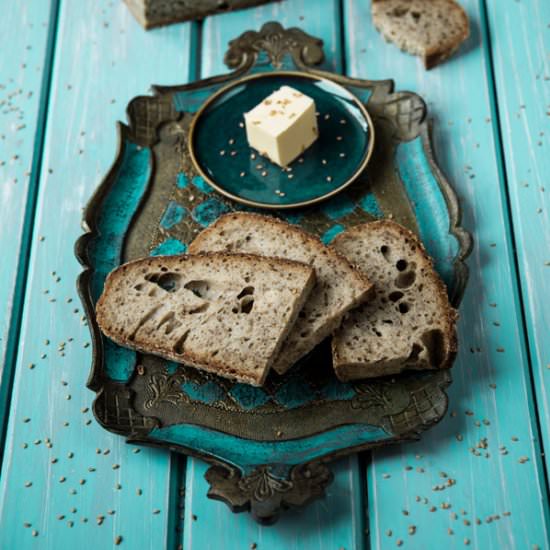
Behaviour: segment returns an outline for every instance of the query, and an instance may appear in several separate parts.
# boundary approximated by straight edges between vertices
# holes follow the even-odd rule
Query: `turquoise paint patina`
[[[304,438],[285,441],[269,442],[262,442],[244,439],[199,426],[187,425],[177,425],[161,428],[155,428],[150,432],[149,437],[156,440],[169,442],[186,447],[217,457],[223,457],[224,461],[243,468],[244,472],[260,464],[278,464],[295,465],[310,461],[351,445],[357,445],[389,438],[389,434],[379,427],[364,425],[354,424],[336,428],[330,431]]]
[[[277,401],[285,406],[285,408],[291,409],[299,407],[309,402],[315,397],[311,387],[301,379],[292,378],[276,392],[275,397]]]
[[[200,191],[206,194],[211,194],[209,193],[213,192],[213,188],[206,182],[202,176],[197,175],[192,178],[192,182],[195,187]]]
[[[215,198],[211,198],[196,206],[192,213],[192,216],[194,220],[204,227],[206,227],[215,221],[220,216],[230,211],[226,205]]]
[[[184,254],[187,250],[187,245],[179,240],[174,238],[169,238],[161,243],[151,251],[150,255],[153,256]]]
[[[168,374],[171,375],[175,374],[178,369],[181,365],[173,361],[166,361],[165,364],[165,368]]]
[[[198,164],[207,178],[235,198],[266,206],[291,206],[321,198],[345,185],[352,178],[368,156],[372,142],[368,119],[352,94],[335,82],[289,74],[267,73],[258,78],[238,82],[208,104],[197,119],[191,139],[191,145]],[[284,85],[288,85],[313,98],[320,114],[318,118],[319,138],[291,165],[292,173],[288,173],[251,149],[247,141],[245,130],[242,126],[243,114],[253,108],[274,91]],[[343,215],[339,209],[347,211],[351,201],[335,204],[332,214],[336,217]]]
[[[299,224],[302,219],[303,219],[304,215],[301,213],[294,212],[288,211],[286,211],[280,214],[281,217],[289,223],[294,224]]]
[[[218,401],[225,401],[226,395],[225,390],[216,383],[212,381],[209,381],[202,385],[187,381],[181,387],[188,397],[194,401],[198,401],[207,404],[212,404]]]
[[[354,397],[357,393],[353,387],[353,386],[347,383],[340,382],[335,379],[331,379],[321,390],[323,397],[328,400],[337,401],[343,400],[344,401],[348,401]]]
[[[370,192],[360,199],[359,203],[360,207],[366,212],[377,218],[383,218],[383,213],[374,194]]]
[[[187,187],[188,183],[188,179],[187,175],[183,172],[179,172],[177,175],[176,180],[176,185],[178,189],[184,189]]]
[[[133,216],[147,187],[151,171],[151,153],[149,149],[139,147],[133,143],[125,141],[121,145],[123,152],[117,175],[117,185],[113,186],[103,202],[101,215],[98,220],[97,232],[89,247],[89,255],[91,263],[95,268],[92,275],[91,290],[94,303],[98,299],[103,289],[104,282],[108,273],[120,265],[124,238]],[[111,379],[122,382],[127,382],[135,365],[136,353],[127,349],[115,345],[103,336],[104,344],[105,372]]]
[[[239,383],[240,384],[235,384],[229,393],[231,396],[237,403],[240,407],[246,410],[251,410],[266,404],[271,399],[261,388]]]
[[[449,288],[453,288],[454,278],[453,260],[458,253],[459,245],[455,237],[449,233],[450,225],[449,215],[445,198],[440,190],[429,161],[425,153],[421,136],[411,141],[402,143],[398,147],[396,153],[396,159],[400,175],[414,210],[421,238],[429,254],[434,260],[435,267]]]
[[[321,209],[326,216],[333,220],[336,220],[352,213],[355,209],[356,205],[349,197],[346,193],[341,193],[322,205]]]
[[[345,227],[339,224],[335,224],[330,228],[322,235],[321,239],[324,244],[330,244],[330,243],[337,235],[343,231],[344,231]]]
[[[183,220],[188,214],[187,209],[183,206],[174,201],[169,201],[165,211],[160,221],[160,226],[165,229],[171,229]]]

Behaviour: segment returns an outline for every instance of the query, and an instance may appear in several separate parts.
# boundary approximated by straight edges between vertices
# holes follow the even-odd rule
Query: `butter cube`
[[[253,109],[244,114],[247,139],[250,146],[280,166],[285,167],[294,160],[318,138],[318,130],[315,103],[311,98],[289,86],[283,86],[278,90],[274,92]]]

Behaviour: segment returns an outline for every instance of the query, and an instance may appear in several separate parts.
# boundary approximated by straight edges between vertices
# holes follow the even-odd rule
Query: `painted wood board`
[[[485,549],[548,547],[548,503],[524,337],[502,169],[499,155],[487,37],[482,3],[477,0],[462,1],[472,20],[472,35],[459,54],[441,67],[425,73],[420,61],[385,43],[370,23],[369,2],[345,0],[345,15],[347,66],[351,75],[376,79],[394,77],[397,89],[415,90],[424,97],[435,120],[435,148],[439,164],[459,193],[464,209],[464,226],[473,233],[476,244],[469,261],[470,281],[462,306],[459,333],[461,351],[453,372],[454,382],[450,389],[450,415],[417,443],[373,452],[367,474],[371,548],[387,548],[395,546],[400,538],[404,548],[453,548],[466,546]]]
[[[180,25],[145,33],[121,2],[86,0],[61,4],[39,191],[19,349],[0,488],[0,547],[56,549],[91,543],[98,548],[113,547],[117,538],[128,548],[156,548],[176,545],[175,520],[179,466],[166,451],[131,448],[122,439],[103,430],[93,419],[90,409],[93,393],[84,388],[91,363],[90,337],[76,293],[75,280],[81,269],[73,255],[73,245],[80,233],[81,209],[113,161],[116,149],[115,120],[125,120],[126,103],[136,95],[147,93],[151,83],[176,84],[194,77],[192,48],[195,34],[192,25]]]
[[[3,254],[3,260],[0,264],[0,366],[0,447],[9,398],[12,374],[13,357],[17,349],[17,328],[22,304],[21,300],[26,271],[27,251],[35,197],[38,181],[37,173],[40,163],[44,116],[49,90],[47,86],[51,67],[51,55],[56,19],[57,0],[29,0],[16,9],[6,9],[0,21],[0,32],[3,44],[9,44],[10,55],[0,54],[0,221],[0,248]]]
[[[249,548],[255,543],[262,549],[315,549],[323,550],[344,548],[348,550],[364,548],[366,511],[364,506],[361,473],[357,457],[349,457],[335,464],[335,480],[327,491],[327,497],[311,504],[303,510],[285,513],[274,527],[261,527],[247,513],[235,515],[224,504],[207,499],[208,484],[204,478],[206,466],[203,462],[190,458],[187,463],[186,492],[184,530],[184,549],[189,550],[202,550],[222,548],[226,550]],[[282,3],[206,19],[202,32],[201,76],[206,77],[228,71],[223,64],[223,57],[228,41],[248,29],[259,29],[264,22],[277,19],[284,27],[299,26],[308,33],[323,39],[326,57],[325,68],[334,71],[341,71],[339,3],[333,0],[325,0],[314,3],[304,0]]]
[[[550,367],[550,311],[547,306],[547,298],[550,294],[550,186],[548,180],[550,163],[550,2],[539,0],[519,3],[512,0],[497,3],[488,0],[487,5],[499,117],[502,130],[502,138],[507,184],[510,202],[523,301],[529,338],[531,365],[537,399],[537,407],[543,438],[547,471],[550,467]]]

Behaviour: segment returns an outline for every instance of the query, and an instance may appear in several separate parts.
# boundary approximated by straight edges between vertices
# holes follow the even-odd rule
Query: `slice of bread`
[[[463,8],[455,0],[372,0],[371,10],[373,22],[377,30],[383,35],[386,40],[394,43],[402,50],[422,58],[426,69],[430,69],[450,57],[469,36],[469,19]]]
[[[186,255],[145,258],[120,266],[107,277],[103,293],[96,306],[97,321],[104,334],[120,345],[156,355],[254,385],[261,385],[315,282],[314,270],[310,267],[296,262],[250,255],[217,253],[195,256]]]
[[[417,237],[410,231],[392,221],[379,221],[356,226],[338,235],[332,245],[368,276],[375,286],[375,296],[373,300],[350,313],[334,336],[332,342],[333,365],[338,378],[343,381],[374,377],[398,373],[405,369],[435,369],[451,367],[457,347],[455,326],[457,315],[449,303],[445,286],[433,268],[431,260]]]
[[[333,332],[340,324],[346,312],[367,300],[373,288],[369,280],[352,267],[348,261],[331,248],[324,245],[319,239],[297,227],[275,218],[253,214],[238,212],[220,217],[216,222],[198,235],[188,249],[194,253],[216,251],[256,253],[271,256],[276,256],[305,263],[315,268],[317,279],[317,283],[299,315],[297,320],[273,366],[275,371],[282,374]]]

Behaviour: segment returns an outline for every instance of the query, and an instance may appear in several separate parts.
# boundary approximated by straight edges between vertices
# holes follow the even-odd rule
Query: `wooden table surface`
[[[0,483],[0,549],[128,548],[206,549],[316,550],[409,548],[423,550],[468,547],[489,550],[550,548],[548,484],[550,433],[550,4],[549,0],[461,0],[471,19],[472,35],[456,57],[427,73],[418,60],[385,43],[370,23],[368,0],[291,0],[146,32],[137,24],[120,0],[0,0],[2,48],[0,56],[0,419],[2,459]],[[228,41],[248,29],[257,29],[268,20],[299,26],[325,41],[325,68],[368,79],[395,78],[396,88],[416,91],[426,99],[435,125],[435,149],[441,167],[456,188],[463,207],[463,225],[473,233],[476,246],[469,260],[470,281],[461,309],[459,329],[460,353],[454,368],[449,415],[418,442],[341,460],[327,497],[298,512],[287,514],[274,527],[259,527],[247,514],[233,515],[223,504],[206,499],[205,464],[158,450],[133,448],[98,426],[90,411],[93,395],[85,386],[91,359],[90,337],[74,286],[80,267],[73,255],[83,206],[111,164],[116,150],[115,120],[125,120],[125,106],[133,96],[146,93],[151,84],[177,84],[227,71],[221,60]]]

